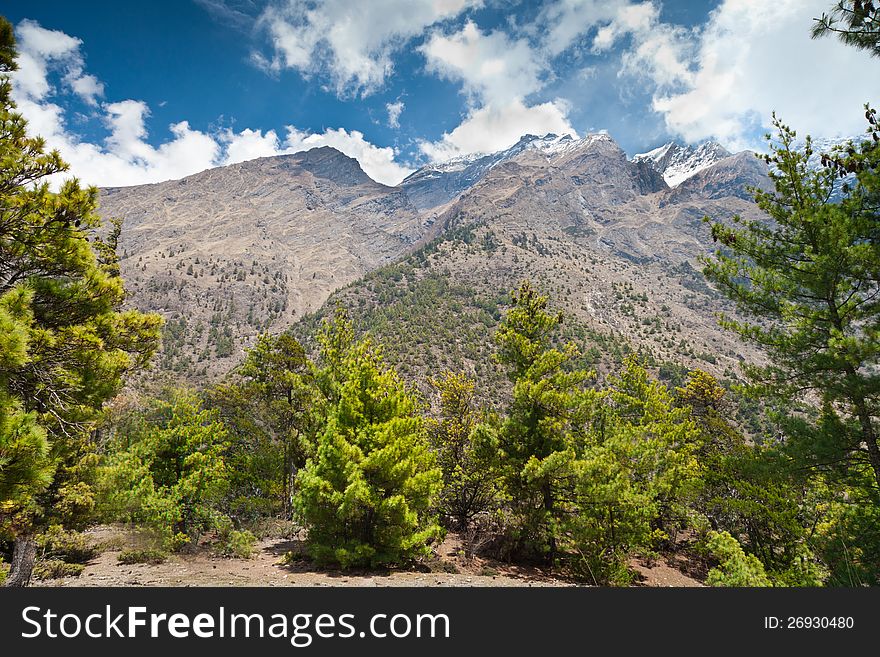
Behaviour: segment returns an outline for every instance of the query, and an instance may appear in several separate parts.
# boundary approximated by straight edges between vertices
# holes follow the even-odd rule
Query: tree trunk
[[[34,565],[36,554],[36,542],[33,533],[27,533],[15,537],[13,557],[10,570],[5,583],[5,587],[25,587],[29,585]]]
[[[547,516],[546,522],[549,536],[549,549],[548,560],[551,572],[554,566],[555,559],[557,552],[557,544],[553,522],[554,502],[552,492],[552,486],[550,481],[546,480],[542,486],[544,509]]]
[[[878,488],[878,492],[880,492],[880,450],[870,414],[867,408],[864,398],[857,399],[856,407],[862,431],[862,437],[866,444],[870,463],[874,472]]]

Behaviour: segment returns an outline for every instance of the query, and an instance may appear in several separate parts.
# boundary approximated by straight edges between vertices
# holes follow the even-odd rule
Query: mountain
[[[209,170],[175,181],[133,187],[101,189],[99,211],[103,216],[124,218],[119,250],[131,303],[140,309],[159,311],[168,321],[160,368],[188,374],[210,374],[225,371],[237,362],[242,350],[261,331],[289,326],[304,314],[319,307],[333,291],[408,252],[427,234],[428,226],[402,189],[384,186],[371,180],[354,160],[331,148],[325,147],[291,155],[264,158]]]
[[[646,163],[663,176],[666,183],[671,187],[677,186],[697,173],[730,156],[732,154],[715,142],[707,142],[697,146],[684,146],[671,142],[646,153],[634,155],[633,161]]]
[[[768,190],[773,188],[767,173],[767,163],[748,150],[743,152],[724,158],[695,172],[669,191],[665,196],[662,204],[671,204],[680,203],[686,199],[693,200],[704,200],[737,197],[750,202],[753,196],[750,190],[756,188]]]
[[[594,143],[612,140],[604,134],[593,134],[577,141],[569,135],[560,136],[551,133],[542,137],[527,134],[511,147],[495,153],[466,155],[445,162],[431,164],[421,168],[406,178],[401,184],[416,207],[423,211],[442,206],[472,187],[496,166],[528,153],[544,158],[548,163],[552,163],[572,153],[584,150]]]
[[[755,206],[735,187],[737,179],[750,179],[760,161],[750,155],[727,157],[698,172],[706,180],[720,182],[670,189],[659,172],[643,161],[632,161],[608,135],[593,135],[548,153],[541,148],[525,149],[489,167],[479,181],[446,206],[437,218],[438,236],[426,246],[334,293],[322,309],[294,326],[296,335],[307,343],[318,324],[339,303],[348,309],[359,329],[371,333],[386,346],[387,359],[415,384],[424,386],[428,378],[444,368],[469,372],[496,399],[506,387],[502,373],[488,356],[492,349],[491,337],[507,302],[507,293],[526,278],[551,296],[554,306],[566,312],[565,336],[581,344],[590,364],[606,372],[628,352],[638,351],[658,368],[673,362],[723,375],[735,372],[741,359],[756,355],[718,326],[715,311],[734,309],[704,281],[697,258],[713,247],[702,217],[757,216]]]
[[[180,377],[215,378],[232,368],[260,331],[294,329],[306,340],[316,321],[339,302],[348,307],[362,329],[368,329],[389,346],[389,359],[418,381],[442,366],[464,369],[493,380],[499,374],[484,357],[508,292],[526,277],[545,290],[571,318],[567,328],[590,350],[597,345],[616,357],[638,348],[659,363],[673,361],[723,372],[734,369],[746,349],[718,327],[714,312],[727,306],[703,280],[697,258],[712,246],[702,216],[721,218],[756,213],[743,184],[768,184],[761,162],[748,153],[726,157],[705,166],[672,189],[663,178],[662,159],[630,158],[608,134],[593,134],[582,138],[526,135],[508,150],[422,168],[396,188],[374,183],[354,160],[329,147],[290,155],[265,158],[205,171],[178,181],[101,191],[101,214],[124,218],[120,244],[121,264],[133,306],[162,313],[168,321],[158,370]]]

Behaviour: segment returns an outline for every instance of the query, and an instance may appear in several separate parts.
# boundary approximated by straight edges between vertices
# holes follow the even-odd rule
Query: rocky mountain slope
[[[734,376],[741,359],[756,357],[733,336],[717,327],[716,310],[732,310],[704,281],[697,258],[712,247],[703,217],[728,218],[734,214],[753,215],[756,210],[741,188],[745,181],[767,184],[761,161],[749,153],[723,158],[672,190],[653,167],[629,160],[616,143],[607,135],[593,135],[559,152],[526,149],[489,170],[439,216],[440,237],[412,255],[336,292],[322,311],[304,321],[294,330],[305,340],[337,302],[348,308],[361,330],[370,331],[387,346],[388,358],[427,393],[426,379],[444,368],[468,371],[495,400],[502,396],[503,375],[491,361],[491,336],[507,302],[507,293],[525,278],[550,295],[555,306],[566,311],[565,335],[581,344],[587,361],[601,371],[609,371],[627,352],[638,351],[656,367],[700,367],[722,376]]]
[[[724,303],[703,281],[696,258],[710,247],[703,216],[724,217],[755,212],[744,186],[768,184],[761,161],[747,153],[719,158],[671,188],[664,177],[674,158],[629,158],[607,134],[593,134],[583,138],[526,136],[506,151],[423,168],[394,189],[371,181],[354,160],[330,148],[258,160],[207,171],[178,181],[101,191],[101,213],[124,218],[120,251],[133,305],[161,312],[169,319],[159,370],[190,378],[210,379],[230,369],[259,332],[293,327],[306,338],[317,319],[338,301],[351,308],[360,325],[391,346],[390,358],[416,379],[447,365],[492,377],[488,338],[503,310],[507,292],[525,277],[547,291],[572,318],[569,329],[599,361],[595,349],[619,356],[637,348],[659,363],[666,361],[730,371],[745,354],[741,345],[717,327],[714,314]]]
[[[203,172],[180,180],[127,188],[103,189],[99,200],[102,216],[124,218],[119,250],[132,304],[141,309],[159,311],[168,321],[160,368],[187,374],[217,374],[235,365],[244,347],[261,331],[289,326],[307,312],[318,309],[331,292],[410,251],[429,229],[402,189],[382,186],[365,175],[356,161],[326,147],[292,155],[264,158]]]
[[[684,146],[671,142],[644,154],[638,154],[634,156],[633,161],[646,163],[663,176],[666,183],[671,187],[675,187],[699,172],[730,156],[731,153],[715,142],[707,142],[697,146]]]

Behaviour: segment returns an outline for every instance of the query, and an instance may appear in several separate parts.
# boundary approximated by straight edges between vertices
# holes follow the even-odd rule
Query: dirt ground
[[[203,548],[190,553],[172,555],[162,564],[119,564],[117,557],[123,545],[137,543],[136,537],[123,528],[99,527],[88,532],[90,540],[107,547],[88,563],[80,576],[33,582],[38,586],[118,586],[190,586],[303,586],[307,587],[332,586],[365,587],[383,586],[480,587],[519,587],[573,586],[579,583],[537,569],[477,558],[467,561],[461,555],[461,544],[456,535],[450,534],[438,548],[434,560],[407,570],[379,571],[345,571],[318,569],[305,558],[284,563],[285,554],[303,554],[303,541],[280,538],[269,538],[259,541],[251,559],[223,558]],[[632,565],[641,576],[640,586],[703,586],[699,582],[661,559],[651,564],[634,561]]]

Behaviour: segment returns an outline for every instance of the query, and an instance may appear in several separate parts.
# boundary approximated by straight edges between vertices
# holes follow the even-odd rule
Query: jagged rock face
[[[732,154],[715,142],[709,142],[696,146],[684,146],[674,143],[669,143],[647,153],[635,155],[633,161],[646,164],[662,175],[666,183],[671,187],[675,187],[699,172],[730,156]]]
[[[163,365],[191,374],[227,370],[237,361],[243,349],[260,331],[288,326],[304,314],[319,307],[333,291],[407,252],[426,233],[426,225],[402,189],[383,186],[371,180],[355,161],[328,147],[302,153],[261,159],[210,170],[177,181],[100,191],[100,213],[124,218],[119,250],[131,303],[141,309],[161,312],[169,321]]]
[[[526,134],[513,146],[497,153],[472,155],[457,158],[444,163],[429,165],[418,170],[401,183],[414,205],[423,211],[442,206],[474,186],[495,168],[512,161],[537,162],[543,165],[560,166],[567,161],[572,169],[578,169],[577,162],[581,163],[578,173],[574,173],[576,184],[589,185],[595,182],[607,187],[615,184],[615,171],[610,170],[604,171],[589,162],[594,158],[610,157],[609,162],[626,161],[625,155],[611,138],[603,134],[593,134],[577,141],[568,135],[560,137],[553,133],[541,137]],[[643,174],[640,181],[640,194],[659,190],[663,185],[660,176],[650,171],[650,167],[638,164]]]
[[[747,150],[738,154],[723,159],[709,167],[700,170],[666,194],[662,205],[680,203],[687,200],[700,199],[717,199],[735,197],[751,201],[753,194],[748,190],[755,188],[767,190],[772,188],[771,182],[768,176],[766,163]]]
[[[491,337],[505,294],[527,278],[551,297],[554,307],[564,310],[571,327],[585,327],[588,344],[627,345],[653,357],[655,363],[672,362],[721,374],[737,369],[740,360],[761,357],[717,324],[716,311],[736,311],[704,281],[698,258],[713,247],[703,216],[721,220],[734,216],[759,217],[754,204],[736,189],[736,181],[760,176],[759,161],[751,154],[726,158],[708,167],[677,188],[671,190],[657,171],[642,162],[631,162],[608,136],[591,136],[552,153],[530,148],[492,167],[438,217],[442,239],[389,270],[378,271],[336,293],[322,312],[326,314],[337,301],[349,308],[360,325],[388,345],[388,357],[414,384],[422,385],[439,367],[469,372],[490,396],[506,387],[503,376],[490,365]],[[607,361],[596,364],[605,371],[612,369]]]
[[[629,161],[616,143],[605,135],[593,135],[574,143],[563,153],[548,156],[536,151],[526,151],[496,166],[442,214],[439,222],[445,229],[484,223],[495,228],[508,224],[518,230],[559,231],[582,238],[590,235],[589,244],[634,262],[657,261],[679,263],[705,252],[707,234],[701,218],[707,214],[721,218],[756,212],[746,185],[766,187],[769,183],[763,163],[748,152],[726,158],[702,170],[676,188],[670,189],[657,171],[643,161]]]

